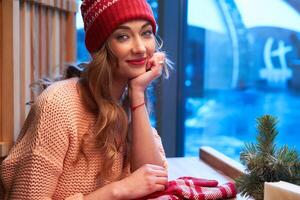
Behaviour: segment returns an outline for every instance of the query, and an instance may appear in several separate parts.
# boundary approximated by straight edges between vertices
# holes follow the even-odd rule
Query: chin
[[[147,71],[144,69],[140,70],[134,70],[136,71],[132,73],[132,76],[129,76],[132,78],[130,79],[135,78],[145,73]]]

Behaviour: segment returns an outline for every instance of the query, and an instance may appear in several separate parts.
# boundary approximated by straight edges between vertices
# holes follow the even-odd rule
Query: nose
[[[135,37],[135,39],[133,41],[132,48],[132,52],[135,54],[142,54],[146,52],[146,47],[145,43],[141,37]]]

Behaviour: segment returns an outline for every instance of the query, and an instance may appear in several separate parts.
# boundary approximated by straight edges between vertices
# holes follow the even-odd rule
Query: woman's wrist
[[[128,190],[127,192],[126,187],[122,182],[122,180],[112,183],[112,193],[114,198],[112,199],[120,200],[124,199],[128,199]]]
[[[125,191],[124,187],[121,186],[120,181],[118,181],[111,184],[111,193],[113,198],[111,199],[120,200],[125,199],[126,195],[126,191]]]
[[[131,108],[132,107],[142,104],[143,103],[144,103],[145,100],[144,91],[132,90],[130,92],[129,98],[130,97]]]

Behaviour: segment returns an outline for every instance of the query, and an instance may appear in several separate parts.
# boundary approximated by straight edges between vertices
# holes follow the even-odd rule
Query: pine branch
[[[278,132],[276,129],[277,121],[278,123],[277,119],[269,115],[265,115],[260,118],[257,119],[257,123],[258,123],[257,127],[258,131],[258,134],[256,138],[258,143],[257,146],[257,147],[261,154],[269,154],[274,155],[275,153],[275,139],[278,134]]]
[[[278,149],[276,148],[275,139],[279,132],[276,129],[277,119],[269,115],[265,115],[257,119],[257,127],[258,133],[256,138],[257,142],[256,144],[252,143],[246,143],[240,154],[240,160],[246,167],[246,174],[236,179],[236,184],[238,189],[243,196],[252,197],[257,200],[262,200],[264,191],[263,192],[264,182],[285,181],[300,185],[300,161],[298,153],[295,149],[289,149],[286,145]]]

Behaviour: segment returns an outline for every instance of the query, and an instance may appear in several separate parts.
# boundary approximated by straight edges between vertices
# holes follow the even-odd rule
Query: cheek
[[[110,49],[112,53],[116,58],[118,61],[122,60],[122,57],[123,59],[126,55],[128,51],[128,47],[126,45],[117,43],[115,42],[110,42],[109,45]]]
[[[118,61],[122,60],[122,58],[126,57],[128,51],[123,47],[119,46],[119,47],[114,49],[113,53],[115,57],[116,57]]]
[[[153,55],[155,52],[156,48],[155,39],[153,38],[154,39],[150,39],[150,40],[146,42],[146,45],[145,43],[147,50],[147,52],[149,55]]]

